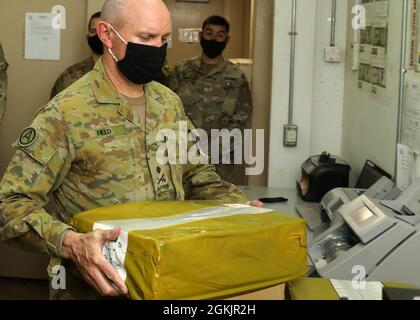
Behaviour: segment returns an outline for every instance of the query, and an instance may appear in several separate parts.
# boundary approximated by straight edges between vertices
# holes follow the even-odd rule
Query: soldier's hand
[[[81,273],[85,280],[103,296],[114,297],[128,294],[128,290],[124,282],[116,271],[106,259],[102,253],[103,244],[109,241],[113,241],[119,237],[120,229],[105,231],[95,231],[88,234],[81,234],[71,231],[66,233],[63,241],[62,254],[64,258],[72,260]]]
[[[252,206],[259,208],[263,208],[265,207],[264,203],[261,202],[257,200],[253,200],[255,201],[251,201],[250,200],[249,205]]]

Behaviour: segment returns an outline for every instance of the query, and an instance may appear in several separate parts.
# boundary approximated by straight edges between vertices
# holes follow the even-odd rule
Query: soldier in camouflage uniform
[[[0,42],[0,126],[2,122],[5,114],[6,108],[6,104],[7,84],[7,71],[8,65],[6,61],[4,53]]]
[[[96,27],[100,20],[100,16],[101,12],[96,12],[91,18],[89,24],[89,28],[87,37],[89,45],[91,49],[91,56],[88,58],[70,67],[63,72],[56,81],[51,91],[50,98],[53,98],[59,93],[68,87],[93,69],[95,64],[99,58],[103,53],[103,46],[96,32]],[[165,85],[166,85],[169,73],[169,69],[166,62],[165,65],[162,69],[162,71],[155,80]]]
[[[230,131],[234,129],[244,130],[247,126],[252,113],[252,104],[249,84],[244,73],[237,66],[223,58],[223,51],[230,39],[229,34],[229,23],[223,17],[211,16],[203,24],[203,30],[200,34],[201,44],[203,51],[202,56],[184,61],[176,66],[170,75],[168,85],[181,99],[187,114],[198,128],[204,129],[210,137],[212,129],[226,129]],[[217,172],[224,180],[239,185],[245,183],[245,165],[233,165],[234,158],[233,154],[235,146],[233,142],[229,151],[232,164],[222,164],[222,153],[220,157],[220,164],[216,165]],[[220,145],[219,150],[223,150]]]
[[[75,232],[69,222],[74,215],[86,210],[123,203],[151,200],[159,201],[193,199],[217,199],[227,202],[242,203],[246,201],[244,194],[235,186],[221,180],[212,165],[171,164],[163,165],[157,161],[157,150],[167,140],[159,140],[157,133],[162,129],[177,129],[179,121],[188,121],[179,98],[170,90],[154,81],[143,84],[137,84],[124,78],[120,73],[125,71],[113,60],[128,61],[130,47],[139,46],[141,50],[162,50],[170,29],[170,17],[166,7],[161,0],[125,0],[125,4],[131,10],[121,12],[116,9],[113,0],[107,0],[104,7],[105,13],[99,27],[101,39],[108,49],[95,65],[94,70],[63,91],[39,111],[31,126],[23,131],[15,145],[16,152],[0,184],[0,240],[24,249],[48,254],[52,257],[49,269],[50,278],[54,276],[53,267],[61,264],[66,266],[67,290],[51,289],[51,297],[56,299],[85,298],[99,298],[99,293],[104,296],[118,296],[128,293],[125,285],[101,253],[103,242],[117,239],[119,230],[97,231],[84,235]],[[149,17],[154,13],[155,20],[146,19],[159,35],[144,36],[143,44],[130,43],[126,46],[121,41],[123,34],[126,39],[137,39],[138,27],[127,23],[117,31],[112,27],[123,14],[137,16],[139,21],[146,21],[142,14]],[[44,209],[51,196],[57,210],[49,213]],[[130,89],[137,93],[138,97],[129,97]],[[132,63],[142,63],[142,59],[132,59]]]

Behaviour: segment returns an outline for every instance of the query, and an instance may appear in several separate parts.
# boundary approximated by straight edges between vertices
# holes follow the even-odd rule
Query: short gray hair
[[[123,9],[127,2],[127,0],[106,0],[102,9],[101,14],[101,19],[108,22],[114,26],[118,27],[122,25],[123,23],[123,15],[122,13]]]

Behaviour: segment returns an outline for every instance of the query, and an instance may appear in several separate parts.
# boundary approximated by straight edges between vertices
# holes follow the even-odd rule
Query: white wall
[[[316,23],[314,75],[313,80],[312,120],[311,139],[311,155],[318,154],[327,151],[336,155],[341,155],[343,118],[343,105],[344,87],[346,48],[347,16],[347,1],[337,0],[337,17],[335,46],[339,47],[342,51],[342,63],[325,63],[325,57],[323,49],[329,45],[330,41],[330,33],[331,23],[327,20],[331,15],[331,0],[316,0],[317,7],[316,15],[317,19]]]
[[[329,25],[327,18],[331,16],[331,0],[303,1],[298,1],[298,32],[296,54],[295,103],[294,122],[299,128],[298,148],[283,148],[283,127],[288,121],[288,105],[290,46],[290,38],[288,34],[291,28],[291,9],[292,1],[275,0],[275,12],[274,33],[272,99],[269,168],[269,186],[275,187],[293,188],[300,177],[301,164],[310,156],[323,151],[327,151],[339,155],[341,149],[344,78],[345,66],[344,62],[332,65],[324,63],[323,56],[323,49],[329,45],[330,39]],[[337,45],[343,48],[346,40],[347,8],[347,0],[338,0],[337,29],[336,39]]]

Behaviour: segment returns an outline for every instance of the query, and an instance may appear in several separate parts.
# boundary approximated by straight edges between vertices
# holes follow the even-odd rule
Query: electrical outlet
[[[336,63],[341,62],[341,52],[340,48],[336,47],[327,47],[325,50],[325,61],[331,63]]]
[[[200,42],[199,35],[201,29],[197,28],[187,28],[185,29],[179,29],[179,41],[185,43],[198,43]]]
[[[298,127],[294,125],[286,125],[284,128],[284,146],[289,147],[296,147],[298,142]]]

